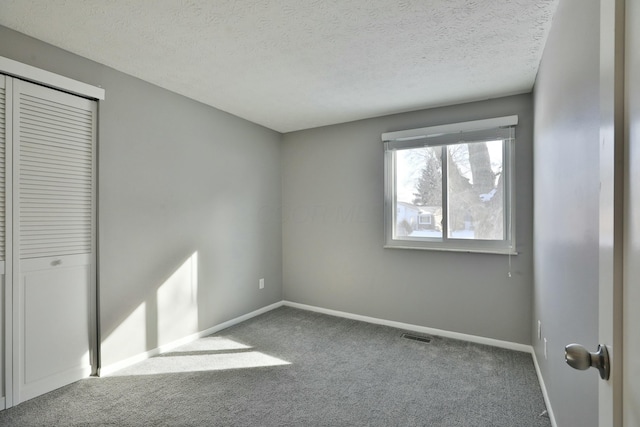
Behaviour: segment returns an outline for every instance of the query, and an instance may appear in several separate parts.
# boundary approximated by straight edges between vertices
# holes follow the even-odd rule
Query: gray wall
[[[283,257],[284,295],[286,300],[373,317],[525,344],[531,343],[532,249],[532,100],[530,94],[377,118],[286,134],[283,140]],[[508,278],[508,256],[395,249],[383,249],[383,147],[380,137],[383,132],[508,115],[520,115],[516,146],[516,199],[517,249],[521,254],[512,258],[513,276]]]
[[[564,0],[559,3],[534,89],[535,122],[534,139],[535,212],[534,241],[534,329],[537,320],[542,321],[542,335],[548,339],[548,360],[544,358],[542,341],[534,340],[534,346],[558,424],[562,426],[597,426],[597,375],[589,375],[570,369],[563,360],[564,346],[576,341],[594,350],[598,342],[598,282],[599,136],[599,0]]]
[[[109,365],[270,304],[282,300],[281,223],[279,213],[281,202],[281,135],[277,133],[7,29],[0,26],[0,55],[106,89],[106,100],[100,103],[99,158],[99,249],[103,366]],[[266,289],[258,291],[258,279],[266,278]]]

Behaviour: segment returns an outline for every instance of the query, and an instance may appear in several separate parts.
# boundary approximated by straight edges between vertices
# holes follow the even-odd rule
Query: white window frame
[[[514,176],[515,128],[518,122],[518,115],[488,119],[448,124],[423,128],[384,133],[381,137],[385,147],[384,164],[385,185],[384,194],[385,248],[413,249],[501,254],[516,255],[514,208]],[[485,137],[493,133],[496,135],[495,140],[503,139],[503,157],[505,178],[504,187],[504,224],[505,238],[501,240],[490,240],[451,238],[447,236],[446,225],[443,229],[442,237],[415,237],[394,235],[394,224],[396,220],[396,197],[395,193],[396,183],[395,159],[397,150],[433,146],[440,146],[456,144],[464,140],[472,142],[479,136]],[[446,191],[443,191],[443,219],[446,223],[446,209],[447,198]],[[446,167],[443,171],[443,187],[446,188]],[[508,129],[511,133],[509,139],[502,136]]]

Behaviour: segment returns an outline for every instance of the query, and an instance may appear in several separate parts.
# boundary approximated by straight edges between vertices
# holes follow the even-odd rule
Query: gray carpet
[[[549,418],[540,415],[545,408],[530,354],[435,337],[429,344],[400,337],[402,330],[283,307],[162,355],[148,360],[108,377],[86,379],[0,412],[0,425],[7,426],[478,426],[550,426]]]

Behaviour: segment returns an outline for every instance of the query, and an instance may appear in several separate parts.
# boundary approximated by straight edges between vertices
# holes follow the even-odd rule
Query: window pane
[[[442,147],[422,147],[396,151],[396,162],[395,213],[394,236],[399,237],[430,238],[442,238]]]
[[[448,146],[447,182],[448,186],[448,237],[460,239],[504,240],[504,220],[503,201],[504,195],[503,140],[495,141],[467,143]]]

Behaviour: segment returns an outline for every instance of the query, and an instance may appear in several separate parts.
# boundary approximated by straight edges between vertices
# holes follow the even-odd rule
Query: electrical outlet
[[[547,347],[547,340],[548,339],[544,338],[544,356],[546,360],[548,358]]]
[[[264,289],[264,278],[261,278],[259,281],[259,289]]]
[[[537,327],[537,335],[539,341],[541,338],[541,322],[542,321],[538,320]]]

